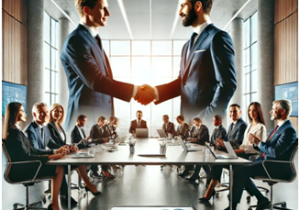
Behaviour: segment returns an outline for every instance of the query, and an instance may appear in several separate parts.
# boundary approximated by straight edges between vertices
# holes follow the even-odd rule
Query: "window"
[[[57,86],[58,76],[58,22],[51,17],[45,12],[44,13],[44,68],[45,66],[44,73],[44,92],[45,90],[44,102],[50,107],[52,104],[57,102],[58,90]]]
[[[250,103],[257,100],[257,45],[257,11],[256,13],[247,19],[244,23],[244,36],[245,34],[244,41],[244,57],[244,70],[243,77],[244,83],[243,88],[244,86],[243,93],[243,101],[244,107],[242,107],[242,110],[247,110]],[[243,113],[243,118],[247,120],[247,111]]]
[[[178,77],[180,68],[181,52],[183,46],[186,41],[184,40],[103,40],[103,46],[106,53],[109,57],[113,71],[114,79],[121,81],[128,82],[137,85],[141,85],[145,83],[153,86],[170,82]],[[149,134],[151,137],[158,136],[156,129],[161,128],[163,115],[168,114],[171,121],[177,125],[176,118],[180,113],[180,97],[178,97],[158,105],[151,104],[147,106],[143,106],[132,99],[130,103],[125,102],[118,99],[114,99],[115,111],[115,115],[120,119],[119,128],[119,132],[122,134],[128,133],[130,125],[130,121],[136,119],[136,110],[143,110],[143,119],[146,120],[149,130]]]

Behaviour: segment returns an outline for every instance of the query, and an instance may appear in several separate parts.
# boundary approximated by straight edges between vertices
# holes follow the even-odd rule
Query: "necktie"
[[[43,127],[41,129],[41,136],[43,145],[45,146],[44,138],[44,134]]]
[[[279,126],[277,125],[271,134],[268,139],[269,142],[270,140],[273,136],[277,130]],[[267,153],[264,153],[261,155],[261,159],[265,159],[264,158],[266,154]]]
[[[97,36],[95,38],[97,42],[97,43],[101,50],[102,50],[102,43],[99,35],[97,33]]]
[[[81,131],[84,138],[86,138],[86,136],[84,131],[81,127]]]
[[[191,36],[189,45],[189,49],[191,52],[192,46],[193,48],[195,38],[198,34],[194,32],[193,33]]]
[[[141,128],[141,121],[139,121],[138,124],[138,128]]]

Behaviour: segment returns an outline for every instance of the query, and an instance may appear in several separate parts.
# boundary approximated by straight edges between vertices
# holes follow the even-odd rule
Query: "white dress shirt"
[[[84,137],[80,127],[76,124],[76,126],[78,129],[82,139],[84,139]]]
[[[252,124],[253,123],[249,124],[245,131],[244,136],[243,142],[241,146],[240,145],[240,149],[245,149],[245,152],[246,154],[259,153],[257,154],[261,153],[253,148],[253,144],[249,141],[249,138],[250,134],[253,134],[261,138],[263,142],[266,142],[267,136],[266,126],[261,123],[257,123],[256,125],[251,128]]]
[[[94,30],[90,27],[84,23],[82,22],[79,23],[79,24],[86,28],[95,39],[98,34],[98,32]],[[137,90],[138,90],[136,85],[134,85],[134,87],[132,97],[136,97],[135,96],[137,92]]]

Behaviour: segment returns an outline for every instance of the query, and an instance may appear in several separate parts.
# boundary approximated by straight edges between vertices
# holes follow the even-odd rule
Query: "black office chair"
[[[255,179],[262,180],[262,181],[267,183],[270,187],[270,200],[271,204],[270,207],[272,210],[274,209],[278,209],[291,210],[287,208],[287,203],[285,202],[273,203],[273,185],[278,183],[285,182],[289,183],[290,182],[294,181],[296,177],[297,176],[295,167],[294,162],[293,160],[298,149],[298,140],[297,138],[290,160],[288,161],[268,160],[263,160],[263,166],[267,175],[268,175],[268,178],[264,177],[255,177]],[[268,169],[271,165],[275,165],[280,168],[284,168],[284,171],[287,171],[291,174],[290,177],[280,177],[272,178],[270,171]],[[248,208],[248,210],[252,210],[252,208],[256,208],[258,206],[254,205]]]
[[[3,153],[4,155],[6,160],[5,167],[4,178],[8,183],[13,184],[23,184],[26,188],[26,204],[14,203],[13,205],[13,209],[15,210],[19,210],[24,209],[22,210],[33,209],[38,209],[47,210],[47,208],[39,207],[42,205],[42,201],[37,202],[29,204],[29,187],[35,185],[33,184],[38,183],[41,181],[45,181],[49,179],[47,178],[39,179],[35,179],[42,165],[42,162],[38,160],[30,161],[28,161],[12,162],[9,155],[4,143],[2,139],[2,143]],[[34,166],[36,170],[35,175],[29,180],[24,180],[15,182],[10,180],[9,178],[10,170],[12,165],[34,165]]]

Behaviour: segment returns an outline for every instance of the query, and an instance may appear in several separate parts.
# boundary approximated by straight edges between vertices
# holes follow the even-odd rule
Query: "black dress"
[[[36,178],[54,178],[56,169],[56,166],[49,165],[45,165],[45,162],[49,161],[48,156],[49,156],[46,152],[39,150],[35,150],[31,143],[19,129],[15,126],[8,130],[8,135],[6,140],[3,140],[11,161],[12,162],[26,161],[39,160],[43,163]],[[15,182],[29,180],[33,179],[36,172],[37,166],[38,168],[38,163],[31,163],[29,164],[13,164],[8,168],[9,172],[7,177],[10,181]]]

